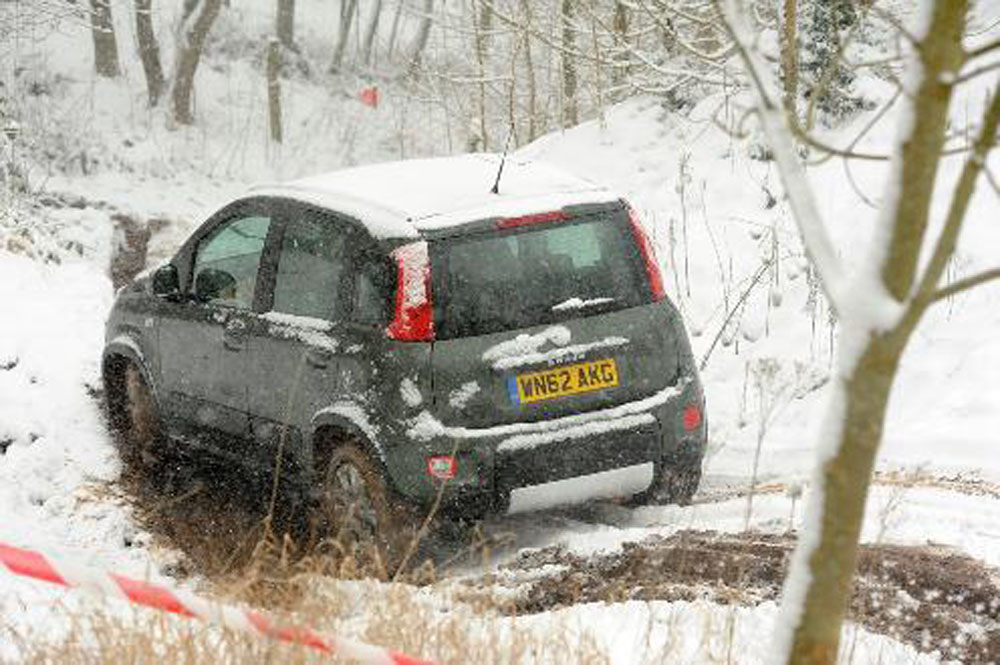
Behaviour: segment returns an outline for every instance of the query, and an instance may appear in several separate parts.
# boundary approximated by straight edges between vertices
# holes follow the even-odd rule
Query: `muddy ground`
[[[683,531],[668,537],[654,536],[640,542],[626,543],[619,552],[582,556],[557,547],[528,550],[499,566],[488,578],[461,576],[467,591],[459,596],[478,605],[485,603],[504,613],[521,615],[543,612],[580,603],[634,600],[707,600],[724,605],[749,605],[778,600],[789,557],[795,543],[794,534],[738,533]],[[299,569],[314,571],[327,554],[279,537],[261,547],[267,528],[268,504],[259,498],[270,493],[223,465],[193,476],[182,463],[163,467],[153,478],[129,473],[113,489],[135,506],[138,519],[162,546],[183,552],[180,560],[169,572],[181,578],[196,574],[215,582],[230,596],[241,580],[253,580],[234,592],[243,600],[268,604],[293,602],[294,590],[283,584]],[[862,547],[849,616],[872,632],[886,634],[919,650],[964,663],[1000,663],[1000,573],[958,551],[937,546],[866,545]],[[458,539],[454,530],[433,534],[421,546],[405,579],[415,584],[431,584],[443,579],[453,582],[451,564],[481,557],[485,542],[474,529]],[[326,567],[330,574],[352,576],[363,573],[337,562]],[[281,518],[272,521],[274,534],[282,532]]]
[[[501,611],[519,615],[543,612],[580,603],[634,600],[708,600],[725,605],[749,605],[778,600],[795,534],[730,533],[683,531],[668,537],[654,537],[624,545],[619,552],[582,557],[557,547],[529,550],[503,565],[488,580],[463,578],[470,601],[486,601]],[[294,541],[281,536],[291,525],[280,504],[275,514],[266,500],[272,487],[250,480],[227,466],[201,467],[195,474],[183,458],[172,458],[153,475],[127,471],[121,482],[107,488],[132,504],[141,523],[163,547],[183,554],[167,572],[181,578],[196,575],[212,580],[224,593],[259,602],[293,602],[297,590],[286,584],[298,570],[320,568],[334,575],[355,576],[368,572],[330,561],[332,552],[316,548],[314,535],[298,532]],[[861,550],[849,617],[874,632],[886,634],[919,650],[966,663],[1000,663],[1000,573],[956,550],[931,546],[866,545]],[[404,579],[424,585],[451,576],[453,564],[483,558],[483,550],[501,543],[474,530],[448,528],[429,535],[422,542]],[[164,226],[163,220],[138,220],[115,211],[112,215],[118,237],[110,271],[116,287],[132,278],[144,265],[150,237]],[[876,475],[875,483],[886,485],[923,486],[1000,499],[1000,486],[978,480],[890,473]],[[699,493],[696,503],[726,501],[746,494],[745,486],[710,488]],[[755,487],[757,494],[786,493],[789,488],[777,482]]]
[[[501,607],[518,614],[542,612],[579,603],[634,600],[687,600],[704,599],[723,604],[753,605],[768,600],[778,600],[787,563],[795,542],[793,535],[683,531],[668,537],[652,537],[640,542],[625,544],[620,552],[582,557],[558,548],[529,551],[502,567],[496,583],[507,590]],[[1000,589],[997,572],[961,553],[947,548],[926,546],[868,545],[862,546],[849,617],[873,632],[889,635],[923,652],[937,652],[943,657],[965,663],[1000,663]]]

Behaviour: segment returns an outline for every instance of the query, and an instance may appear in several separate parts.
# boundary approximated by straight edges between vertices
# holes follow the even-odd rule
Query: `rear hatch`
[[[619,201],[515,218],[489,220],[429,239],[435,331],[432,359],[435,410],[444,424],[478,427],[551,418],[603,408],[645,397],[674,382],[679,370],[674,307],[664,300],[659,272],[648,241],[631,210]]]

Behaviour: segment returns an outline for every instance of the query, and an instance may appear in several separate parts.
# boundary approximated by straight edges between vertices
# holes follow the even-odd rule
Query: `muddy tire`
[[[412,526],[414,521],[408,511],[394,499],[380,468],[357,444],[347,443],[337,447],[332,453],[323,477],[321,505],[321,517],[328,536],[344,554],[354,559],[361,572],[388,578],[392,576],[401,562],[415,532]]]
[[[162,423],[155,399],[140,370],[133,363],[127,363],[123,371],[120,397],[116,406],[118,412],[112,415],[112,420],[118,424],[118,434],[121,456],[126,464],[142,470],[155,469],[161,460],[163,451]]]
[[[633,497],[632,505],[660,505],[675,504],[683,506],[690,505],[693,497],[699,487],[701,478],[701,465],[693,467],[663,467],[659,476],[648,490]]]

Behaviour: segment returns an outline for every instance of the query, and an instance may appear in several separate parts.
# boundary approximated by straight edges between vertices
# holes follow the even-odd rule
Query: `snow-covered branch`
[[[915,309],[924,308],[936,299],[934,292],[942,276],[949,261],[954,254],[958,239],[979,174],[984,170],[986,158],[994,143],[994,138],[1000,125],[1000,86],[993,91],[992,98],[984,114],[980,132],[966,161],[955,188],[946,218],[945,224],[913,299]]]
[[[929,303],[934,303],[991,281],[1000,280],[1000,268],[996,268],[978,273],[956,281],[943,288],[930,294],[929,299]]]
[[[965,57],[967,61],[979,57],[996,50],[1000,50],[1000,40],[996,40],[966,52]]]
[[[793,140],[793,133],[780,100],[781,96],[756,45],[751,37],[752,33],[741,5],[735,0],[726,0],[724,23],[749,75],[758,103],[756,108],[760,124],[781,175],[790,204],[807,252],[820,275],[826,293],[834,309],[841,313],[847,306],[848,286],[842,265],[824,223],[803,167],[799,160]]]

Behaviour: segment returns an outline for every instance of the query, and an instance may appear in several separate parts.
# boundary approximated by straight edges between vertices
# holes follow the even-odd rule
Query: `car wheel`
[[[701,466],[691,467],[663,467],[659,476],[648,490],[634,496],[632,503],[636,505],[660,505],[675,504],[683,506],[690,505],[693,497],[699,486],[701,478]]]
[[[353,557],[363,572],[374,572],[384,577],[390,576],[401,562],[410,541],[407,537],[409,530],[401,507],[395,504],[380,469],[360,447],[351,442],[340,446],[333,451],[324,476],[322,499],[323,520],[327,527],[329,536],[342,548],[344,553]]]
[[[138,368],[133,363],[128,363],[124,371],[122,413],[118,419],[122,426],[121,436],[123,458],[128,463],[136,464],[143,469],[153,468],[159,462],[161,451],[161,422],[157,405],[150,389]]]

